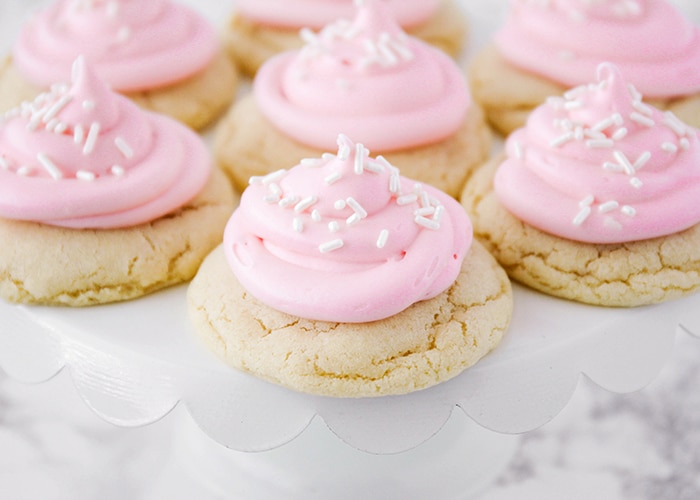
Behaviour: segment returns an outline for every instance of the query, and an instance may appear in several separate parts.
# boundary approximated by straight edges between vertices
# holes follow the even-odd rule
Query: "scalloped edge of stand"
[[[677,330],[699,332],[700,314],[693,314],[700,296],[627,312],[563,302],[516,285],[516,311],[511,329],[502,346],[454,379],[425,390],[401,396],[355,399],[330,398],[294,392],[226,367],[213,358],[204,360],[211,366],[158,358],[151,354],[130,351],[118,345],[121,339],[82,330],[78,336],[66,333],[66,325],[51,318],[64,313],[52,309],[47,319],[30,306],[0,305],[4,321],[0,335],[0,367],[17,380],[36,383],[49,379],[66,366],[84,402],[104,420],[120,426],[142,426],[162,419],[181,401],[200,428],[217,442],[239,451],[263,451],[282,446],[301,434],[317,414],[342,441],[355,448],[372,453],[397,453],[420,445],[441,429],[456,406],[481,426],[500,433],[514,434],[530,431],[552,420],[570,400],[582,374],[613,393],[633,392],[646,386],[657,376],[671,355]],[[591,330],[563,341],[556,332],[521,343],[516,332],[548,327],[530,312],[551,308],[588,318],[595,314]],[[152,298],[156,315],[175,300],[178,306],[184,287]],[[125,310],[152,311],[133,302],[105,309],[105,314],[123,315]],[[137,329],[141,319],[137,317],[133,320]],[[191,335],[186,327],[180,335]]]

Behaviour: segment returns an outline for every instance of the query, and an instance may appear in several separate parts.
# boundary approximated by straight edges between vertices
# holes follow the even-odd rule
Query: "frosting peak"
[[[437,142],[452,134],[461,124],[469,104],[469,95],[462,75],[452,60],[438,50],[405,34],[391,16],[384,0],[367,0],[358,4],[355,19],[351,22],[343,20],[329,25],[317,34],[305,28],[300,34],[307,44],[299,51],[286,53],[269,60],[260,70],[254,84],[255,97],[263,114],[284,133],[305,144],[322,149],[332,148],[338,133],[342,131],[371,148],[388,151]]]
[[[50,91],[8,112],[0,123],[0,217],[40,222],[60,226],[81,228],[88,227],[104,228],[129,226],[155,219],[186,203],[200,191],[209,176],[210,162],[206,148],[196,135],[170,119],[141,110],[129,100],[111,91],[96,75],[84,58],[80,58],[73,64],[73,80],[70,85],[54,84]]]
[[[367,322],[391,316],[418,301],[433,297],[452,285],[471,242],[471,225],[465,212],[455,200],[434,188],[410,181],[400,176],[398,170],[381,157],[371,158],[368,149],[342,135],[338,139],[338,154],[325,154],[320,158],[306,159],[289,171],[281,170],[262,177],[253,177],[227,227],[224,236],[225,251],[232,269],[243,286],[258,299],[279,310],[305,318],[342,322]]]
[[[55,81],[67,81],[70,77],[70,65],[80,53],[94,66],[96,73],[119,92],[136,91],[164,86],[189,77],[205,68],[218,50],[218,44],[214,30],[206,20],[187,7],[165,0],[56,0],[50,5],[39,11],[23,26],[13,49],[13,63],[26,78],[36,85],[47,87]]]
[[[700,194],[700,145],[698,131],[684,124],[669,112],[663,112],[644,103],[641,94],[627,82],[616,65],[605,63],[598,67],[598,82],[574,88],[561,97],[555,97],[533,111],[525,127],[514,132],[506,142],[507,157],[496,174],[493,186],[502,204],[522,220],[544,231],[567,238],[592,243],[617,243],[641,240],[678,232],[700,222],[700,207],[695,201]]]
[[[645,96],[659,98],[665,98],[691,94],[700,91],[700,31],[673,6],[665,0],[549,0],[513,0],[507,20],[495,37],[499,52],[512,64],[567,86],[575,86],[587,82],[601,61],[609,61],[617,65],[625,75]]]

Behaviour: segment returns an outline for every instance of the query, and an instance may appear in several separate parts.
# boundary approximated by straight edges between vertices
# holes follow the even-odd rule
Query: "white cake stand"
[[[555,416],[570,399],[582,373],[610,392],[631,392],[642,388],[654,379],[670,356],[677,330],[700,334],[700,294],[660,305],[631,309],[601,308],[555,299],[516,285],[513,324],[500,346],[478,364],[449,382],[405,396],[357,399],[319,397],[290,391],[228,368],[203,350],[196,340],[187,319],[184,285],[129,302],[88,308],[35,307],[0,304],[0,367],[20,382],[42,382],[66,368],[87,405],[107,421],[123,426],[146,425],[161,418],[179,404],[181,423],[173,436],[175,453],[148,497],[153,499],[284,498],[468,498],[490,483],[508,463],[517,445],[517,434],[539,427]]]

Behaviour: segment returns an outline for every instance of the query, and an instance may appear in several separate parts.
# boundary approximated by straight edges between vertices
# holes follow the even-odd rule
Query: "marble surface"
[[[700,498],[700,390],[700,341],[679,332],[674,355],[658,378],[642,391],[626,395],[610,394],[583,378],[570,403],[554,420],[541,428],[523,435],[516,456],[497,481],[479,496],[480,500],[536,499],[670,499],[687,500]],[[9,379],[0,370],[0,498],[23,500],[144,499],[153,480],[164,467],[171,453],[172,433],[178,422],[178,409],[160,421],[147,427],[124,429],[103,422],[88,409],[77,394],[68,375],[64,372],[44,384],[24,385]],[[489,9],[475,9],[473,5],[487,2],[464,2],[470,14],[474,38],[483,40],[502,12],[504,2],[489,2]],[[4,0],[0,4],[0,50],[8,47],[18,19],[32,2]],[[699,20],[700,3],[695,0],[678,0],[682,7]],[[228,10],[224,2],[210,2],[209,12],[213,17]]]

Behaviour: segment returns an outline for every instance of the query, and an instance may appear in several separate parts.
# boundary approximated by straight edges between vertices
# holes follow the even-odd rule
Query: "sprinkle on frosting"
[[[384,0],[366,0],[357,4],[355,17],[352,21],[340,20],[328,25],[318,33],[302,28],[300,35],[305,44],[301,50],[279,55],[263,65],[253,84],[257,104],[268,120],[287,135],[307,145],[322,149],[333,148],[338,133],[342,131],[353,137],[363,147],[387,151],[419,146],[440,141],[454,133],[462,123],[470,101],[465,81],[459,69],[450,58],[438,50],[404,33],[392,17]],[[345,159],[351,152],[343,150],[337,154]],[[361,154],[355,169],[363,168]],[[347,111],[338,114],[339,107]]]
[[[141,223],[157,218],[185,203],[199,191],[208,178],[210,166],[206,148],[194,134],[184,127],[166,118],[143,112],[128,100],[112,92],[96,75],[84,58],[80,57],[74,62],[73,79],[70,85],[52,85],[49,91],[5,114],[0,124],[0,201],[0,217],[41,222],[66,227],[119,227]]]
[[[517,216],[536,227],[567,238],[595,243],[623,242],[650,238],[680,231],[700,221],[700,206],[691,199],[700,195],[700,148],[697,131],[686,125],[670,112],[662,112],[643,102],[641,94],[625,81],[619,68],[605,62],[598,67],[598,83],[577,87],[560,98],[551,99],[533,112],[525,127],[513,133],[505,145],[508,157],[497,173],[494,186],[501,202]],[[533,196],[539,200],[538,204],[530,203]],[[566,106],[570,102],[577,102],[576,106]]]
[[[667,0],[513,0],[507,19],[494,38],[502,56],[512,64],[565,86],[575,86],[587,81],[600,61],[609,61],[617,65],[630,81],[647,97],[665,98],[693,94],[700,91],[700,30]],[[634,116],[640,123],[652,126],[644,112]]]
[[[229,261],[237,277],[252,294],[277,309],[304,317],[334,321],[369,321],[395,314],[417,301],[435,296],[452,283],[458,272],[471,240],[471,225],[461,206],[443,192],[399,176],[398,170],[382,158],[372,158],[368,149],[341,134],[337,137],[338,155],[323,155],[317,162],[305,161],[291,169],[253,178],[225,232],[224,241]],[[271,195],[281,200],[294,199],[296,203],[268,203]],[[324,180],[334,173],[341,174],[338,180],[330,184]],[[291,293],[290,287],[301,287],[306,293]],[[392,191],[390,178],[397,184]],[[359,160],[365,167],[356,168]]]
[[[69,80],[71,64],[81,54],[93,65],[96,73],[118,91],[136,91],[164,86],[194,75],[208,65],[218,50],[218,43],[214,29],[205,19],[191,9],[170,0],[57,0],[40,10],[23,26],[13,49],[13,63],[28,80],[42,87],[48,87],[52,82]],[[86,99],[83,104],[88,109],[95,103]]]

